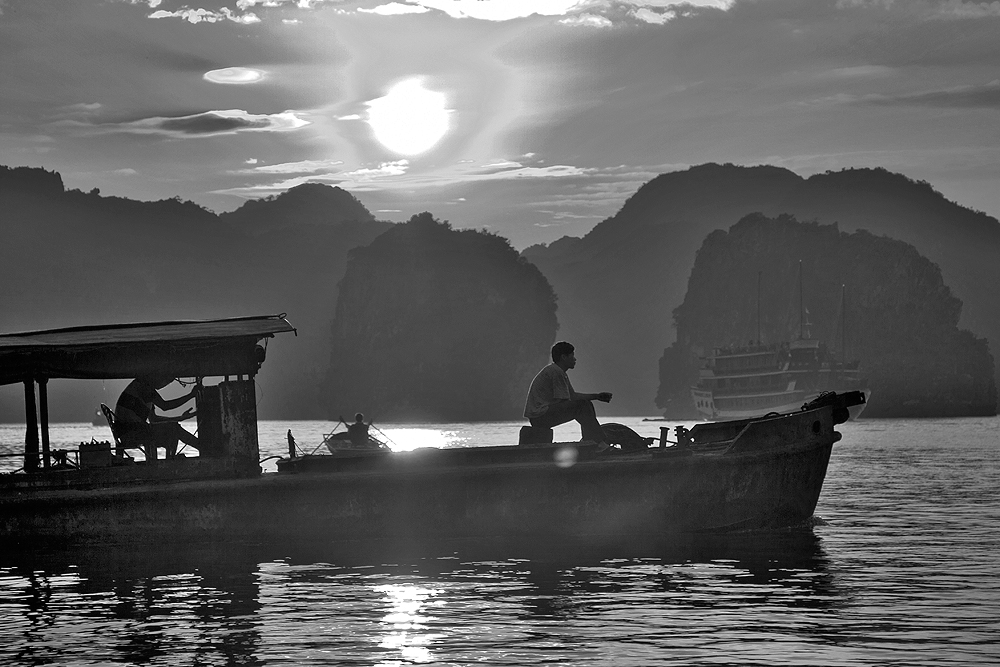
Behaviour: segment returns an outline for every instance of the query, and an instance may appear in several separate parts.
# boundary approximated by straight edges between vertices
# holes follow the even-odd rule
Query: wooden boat
[[[358,452],[362,452],[374,450],[391,451],[390,445],[370,433],[367,435],[367,445],[359,446],[353,442],[350,433],[345,431],[324,434],[323,445],[326,447],[330,454],[340,456]]]
[[[847,419],[848,407],[864,395],[829,395],[795,413],[676,429],[674,442],[664,426],[658,444],[650,438],[601,451],[590,442],[416,450],[408,453],[374,450],[343,456],[289,456],[278,461],[279,473],[260,472],[253,379],[265,357],[260,341],[293,329],[282,316],[267,317],[85,328],[0,336],[0,382],[24,382],[28,425],[21,472],[0,475],[0,542],[7,547],[39,539],[112,542],[163,541],[422,539],[473,536],[506,538],[678,533],[790,526],[810,519],[820,493],[832,447],[840,438],[834,427]],[[53,377],[134,377],[145,373],[200,378],[203,386],[197,401],[200,454],[195,457],[127,461],[120,443],[95,443],[98,448],[80,448],[74,465],[66,452],[49,451],[45,383]],[[34,386],[38,385],[42,438],[38,438]]]

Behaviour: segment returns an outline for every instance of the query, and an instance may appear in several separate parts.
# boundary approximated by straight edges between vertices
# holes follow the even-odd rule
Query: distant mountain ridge
[[[193,203],[174,199],[144,202],[65,189],[59,174],[41,169],[0,167],[0,211],[4,240],[0,247],[0,331],[9,332],[97,323],[210,318],[284,312],[299,330],[298,338],[271,346],[258,383],[262,395],[259,408],[262,418],[305,418],[319,415],[319,383],[325,375],[330,346],[330,324],[336,303],[336,284],[343,275],[349,249],[367,244],[393,224],[379,221],[354,197],[342,189],[324,185],[304,185],[272,198],[248,202],[234,212],[218,215]],[[116,398],[98,394],[64,396],[57,388],[53,395],[53,419],[88,419],[97,401]],[[21,398],[4,402],[0,393],[0,420],[23,420]]]
[[[675,338],[671,312],[683,302],[688,278],[703,239],[716,229],[726,229],[754,211],[772,217],[787,213],[802,221],[835,222],[846,232],[863,229],[910,243],[922,254],[940,267],[944,281],[964,304],[960,326],[988,339],[993,351],[1000,349],[1000,300],[994,296],[1000,281],[1000,224],[996,219],[950,202],[928,185],[882,169],[851,169],[803,178],[781,167],[707,164],[656,177],[640,188],[614,216],[603,221],[582,238],[564,238],[550,244],[528,247],[522,253],[542,270],[559,296],[560,336],[576,343],[580,360],[575,379],[582,386],[608,386],[615,392],[615,406],[625,414],[654,414],[658,382],[658,359]]]
[[[302,225],[329,226],[347,222],[370,222],[375,220],[374,215],[369,212],[360,201],[343,189],[322,184],[306,183],[292,188],[278,195],[256,200],[249,200],[236,210],[219,214],[219,219],[244,232],[255,235],[278,231]]]
[[[5,241],[0,248],[0,332],[108,322],[202,318],[285,312],[300,331],[298,339],[272,346],[259,381],[261,418],[317,418],[325,415],[320,389],[330,361],[332,320],[350,249],[366,246],[395,224],[377,220],[355,197],[336,187],[308,184],[220,215],[180,199],[143,202],[66,189],[59,174],[41,169],[0,167],[0,217]],[[836,222],[845,233],[861,228],[904,241],[940,267],[944,283],[964,303],[959,326],[989,340],[996,361],[1000,347],[1000,301],[993,295],[1000,281],[1000,222],[948,201],[929,185],[880,169],[845,170],[803,178],[783,168],[708,164],[655,178],[640,188],[616,215],[600,223],[583,238],[564,237],[548,245],[527,247],[521,255],[540,269],[558,297],[558,337],[575,343],[580,364],[573,372],[578,387],[607,387],[616,393],[612,408],[620,414],[653,414],[659,381],[658,360],[675,339],[671,312],[682,303],[697,249],[713,230],[726,229],[751,212],[773,217],[788,213],[803,221]],[[95,402],[91,396],[72,405],[73,416],[58,411],[71,400],[53,404],[53,419],[89,418]],[[0,420],[22,419],[20,397],[8,405],[0,391]]]

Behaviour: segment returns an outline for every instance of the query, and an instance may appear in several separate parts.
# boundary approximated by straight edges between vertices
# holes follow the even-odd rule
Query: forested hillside
[[[691,415],[690,387],[698,380],[699,357],[713,348],[758,339],[767,344],[786,342],[803,335],[823,340],[834,355],[859,362],[873,392],[865,417],[992,415],[997,411],[997,393],[993,373],[994,362],[985,340],[959,328],[962,303],[942,280],[940,269],[907,243],[862,231],[848,234],[831,225],[798,222],[790,216],[769,217],[753,213],[725,231],[712,232],[698,250],[683,303],[673,311],[678,337],[660,361],[660,389],[656,403],[674,417]]]
[[[519,256],[506,239],[485,232],[453,229],[424,212],[385,233],[368,246],[353,250],[339,292],[326,397],[329,416],[334,419],[360,411],[377,420],[475,421],[521,418],[527,386],[538,369],[545,365],[557,330],[555,294],[538,269]]]
[[[271,199],[247,203],[242,209],[220,216],[193,203],[173,199],[144,202],[65,189],[59,174],[39,169],[0,167],[0,212],[3,234],[0,250],[0,331],[8,332],[99,323],[208,318],[286,312],[301,336],[269,347],[269,359],[257,381],[261,390],[260,413],[263,418],[312,416],[318,413],[318,384],[324,375],[329,347],[329,327],[336,299],[335,285],[343,274],[348,249],[366,244],[392,225],[376,221],[352,195],[330,186],[303,186]],[[119,387],[114,383],[80,383],[67,390],[56,381],[51,388],[53,420],[88,421],[98,401],[114,403]],[[21,388],[0,390],[0,420],[23,420]]]

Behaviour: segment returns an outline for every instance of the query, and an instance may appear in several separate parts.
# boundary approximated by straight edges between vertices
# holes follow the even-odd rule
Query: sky
[[[403,221],[424,210],[458,228],[486,229],[506,237],[517,248],[583,234],[618,210],[641,185],[657,175],[708,162],[781,165],[803,176],[852,167],[882,167],[924,181],[960,204],[1000,218],[1000,1],[932,0],[409,0],[364,2],[327,0],[0,0],[0,165],[41,167],[61,173],[66,187],[143,200],[179,197],[220,213],[309,181],[337,185],[350,192],[380,219]]]

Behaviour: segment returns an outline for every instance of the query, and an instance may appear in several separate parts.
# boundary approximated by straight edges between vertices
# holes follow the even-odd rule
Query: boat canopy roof
[[[21,333],[0,334],[0,385],[26,381],[55,378],[94,379],[120,379],[148,376],[197,377],[239,375],[255,375],[264,359],[264,348],[257,343],[276,334],[295,330],[282,315],[275,315],[192,321],[174,321],[86,326]]]

